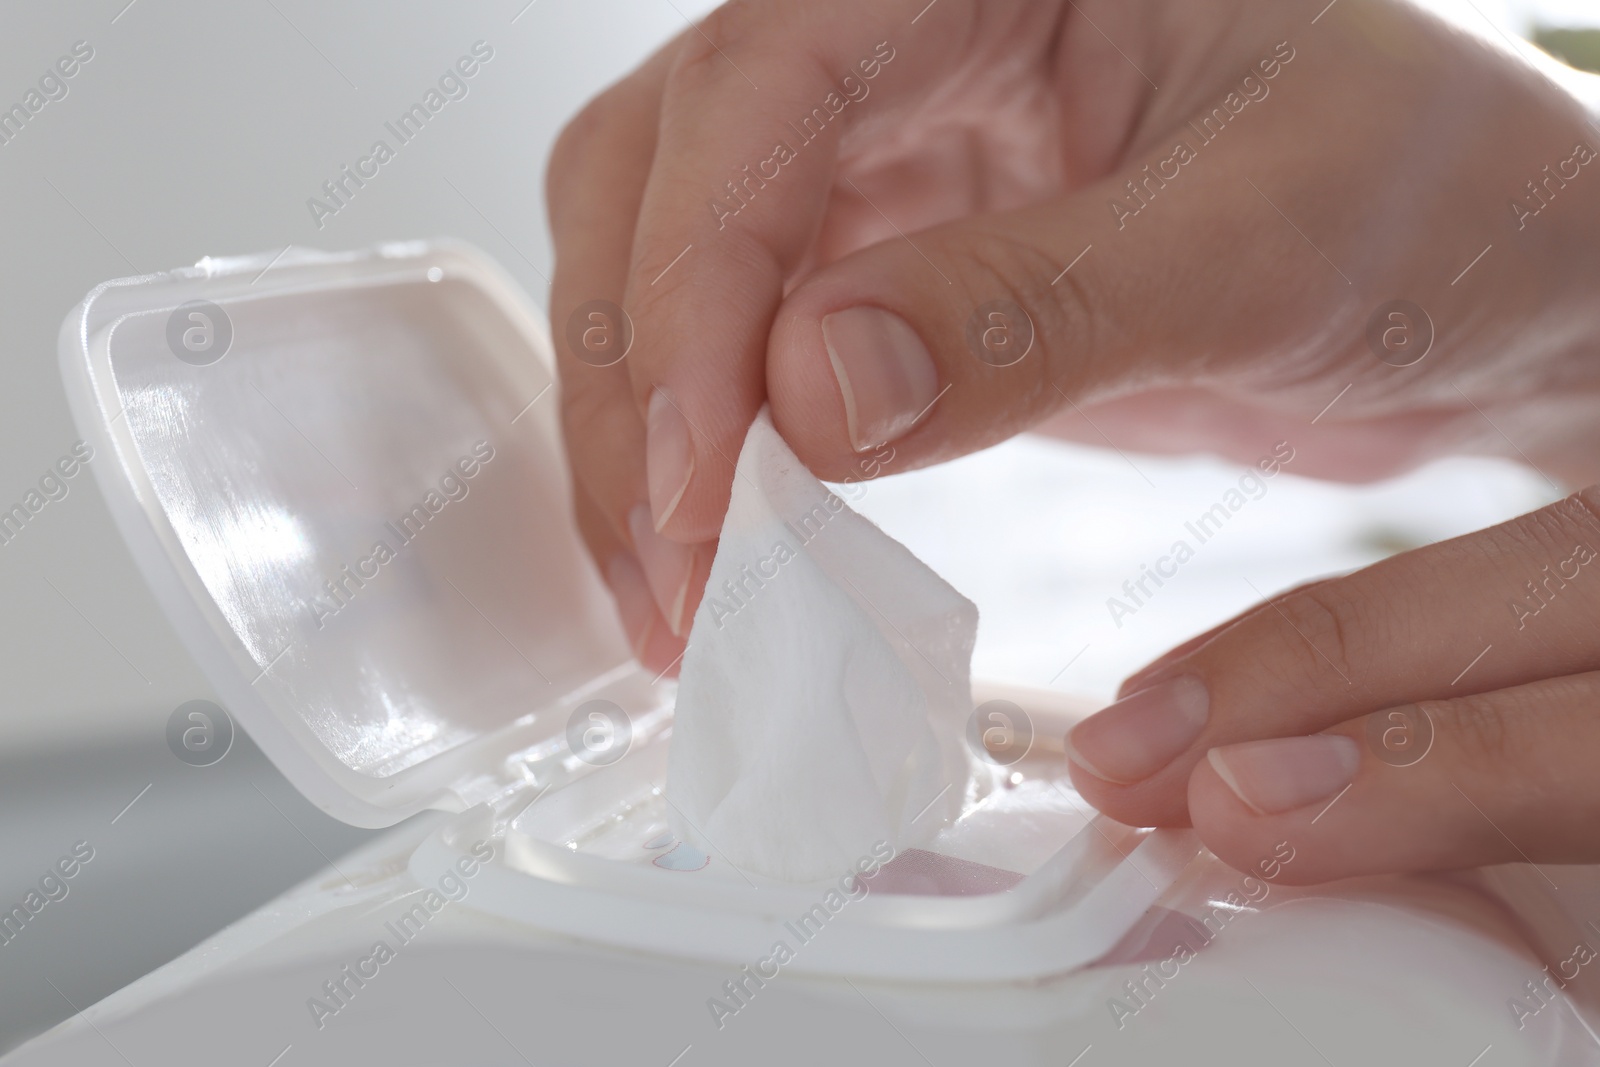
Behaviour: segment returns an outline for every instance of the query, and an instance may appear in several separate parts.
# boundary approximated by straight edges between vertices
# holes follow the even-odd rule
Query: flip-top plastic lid
[[[552,356],[540,315],[517,285],[480,252],[460,244],[416,242],[335,255],[306,251],[202,262],[194,268],[107,283],[93,290],[64,323],[60,349],[69,402],[116,522],[150,586],[231,712],[301,791],[337,818],[361,826],[387,826],[425,807],[461,809],[512,787],[527,755],[558,744],[567,708],[636,675],[609,601],[575,533],[559,432]]]

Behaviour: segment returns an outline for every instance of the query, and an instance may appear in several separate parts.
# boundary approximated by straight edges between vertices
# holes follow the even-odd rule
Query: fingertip
[[[1230,833],[1261,818],[1260,813],[1242,800],[1236,788],[1227,781],[1226,763],[1220,767],[1214,755],[1218,750],[1213,748],[1193,768],[1187,786],[1187,803],[1193,824],[1204,836],[1214,835],[1221,844],[1232,840]]]
[[[1188,827],[1192,819],[1182,802],[1181,778],[1170,785],[1164,783],[1168,771],[1156,777],[1157,786],[1152,789],[1145,783],[1121,785],[1101,777],[1082,763],[1072,747],[1071,740],[1066,740],[1068,772],[1074,788],[1093,808],[1126,825],[1148,827]]]
[[[868,480],[906,465],[897,443],[927,422],[940,388],[937,368],[921,349],[923,343],[906,320],[875,305],[853,304],[835,294],[806,294],[803,299],[786,304],[773,328],[768,354],[766,381],[774,425],[804,465],[824,481],[851,483]]]
[[[609,561],[605,570],[606,581],[612,593],[623,630],[636,657],[642,658],[642,650],[648,641],[654,628],[662,621],[646,578],[639,564],[633,556],[625,552],[618,552]]]
[[[665,537],[654,530],[649,506],[640,503],[631,511],[628,518],[629,530],[645,582],[670,632],[679,637],[686,637],[704,591],[715,553],[716,541],[686,544]]]
[[[649,633],[636,654],[639,661],[645,669],[658,676],[677,678],[686,642],[671,633],[657,615],[657,624]]]
[[[1051,386],[1053,349],[1034,342],[1043,327],[1011,301],[993,299],[965,308],[969,293],[1007,294],[1013,282],[989,261],[1016,259],[1011,242],[995,242],[981,224],[968,221],[925,233],[929,254],[950,265],[952,277],[927,269],[932,261],[904,242],[888,241],[862,248],[820,269],[786,296],[771,330],[766,378],[777,424],[799,457],[827,481],[849,478],[863,455],[883,446],[894,448],[899,470],[947,459],[996,443],[1027,427],[1060,402]],[[992,327],[1021,353],[976,346],[975,337],[988,337],[981,323],[999,319]]]
[[[770,340],[766,368],[767,389],[774,425],[802,462],[821,478],[839,481],[857,456],[852,441],[850,410],[824,336],[822,322],[829,312],[827,306],[797,291],[780,309]]]
[[[648,529],[658,536],[684,546],[716,541],[725,519],[743,443],[761,405],[761,395],[730,382],[701,376],[672,387],[658,382],[642,387],[645,435],[643,446],[647,503],[640,505],[649,516]]]
[[[823,315],[819,325],[828,362],[845,409],[847,437],[854,452],[866,452],[898,438],[926,417],[939,393],[939,372],[929,349],[912,325],[895,312],[870,304],[860,304]]]
[[[632,555],[624,551],[616,553],[606,565],[606,580],[617,606],[618,614],[633,655],[650,672],[676,675],[676,662],[684,651],[684,642],[673,634],[657,607],[646,577],[640,565]]]
[[[1231,868],[1286,886],[1313,885],[1343,876],[1342,859],[1349,850],[1344,830],[1334,822],[1320,820],[1320,805],[1279,814],[1263,814],[1242,797],[1238,769],[1219,749],[1212,749],[1195,767],[1188,783],[1187,802],[1192,824],[1204,846]]]
[[[1265,856],[1271,855],[1275,843],[1285,840],[1279,818],[1260,815],[1239,798],[1209,754],[1195,766],[1188,783],[1187,802],[1193,825],[1203,844],[1223,862],[1238,871],[1254,874]],[[1297,885],[1292,878],[1280,877],[1272,880]],[[1299,845],[1304,846],[1304,834],[1299,834]]]
[[[668,526],[688,489],[696,468],[695,451],[689,424],[680,407],[667,390],[658,386],[651,391],[646,414],[646,453],[647,481],[654,528],[658,533]]]
[[[641,504],[634,507],[628,517],[628,527],[645,581],[660,614],[674,633],[679,633],[693,562],[693,555],[691,547],[663,537],[655,531],[649,505]]]
[[[1340,734],[1317,734],[1312,736],[1272,738],[1209,749],[1205,761],[1240,802],[1260,816],[1281,815],[1330,802],[1351,786],[1361,766],[1360,748],[1354,739]]]

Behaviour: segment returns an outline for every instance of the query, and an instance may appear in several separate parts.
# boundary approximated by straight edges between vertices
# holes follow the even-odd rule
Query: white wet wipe
[[[978,610],[906,549],[846,505],[799,463],[763,409],[743,444],[719,547],[683,660],[666,781],[677,835],[741,870],[797,883],[836,878],[881,841],[899,850],[924,844],[959,814],[972,768],[962,735],[971,707],[969,674]]]

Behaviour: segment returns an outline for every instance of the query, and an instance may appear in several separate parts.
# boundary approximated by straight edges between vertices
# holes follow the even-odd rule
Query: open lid
[[[559,744],[567,709],[601,690],[641,685],[604,590],[577,538],[559,432],[552,352],[539,314],[515,283],[479,251],[457,243],[414,242],[337,255],[292,249],[274,256],[203,260],[195,268],[104,283],[64,322],[59,348],[68,399],[114,519],[157,598],[225,703],[278,767],[315,803],[347,823],[388,826],[426,807],[458,810],[494,796],[520,777],[522,758]]]

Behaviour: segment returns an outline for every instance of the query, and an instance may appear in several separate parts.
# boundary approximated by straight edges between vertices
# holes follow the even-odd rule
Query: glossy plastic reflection
[[[171,352],[164,312],[129,316],[116,326],[108,346],[126,418],[154,491],[207,590],[262,672],[253,683],[270,704],[305,721],[338,761],[371,776],[386,777],[520,718],[587,682],[611,664],[597,662],[592,582],[573,536],[560,461],[526,407],[549,378],[541,366],[528,396],[511,390],[493,353],[527,351],[527,343],[478,288],[448,279],[227,301],[232,345],[223,359],[200,366]],[[535,403],[555,405],[553,389]]]

